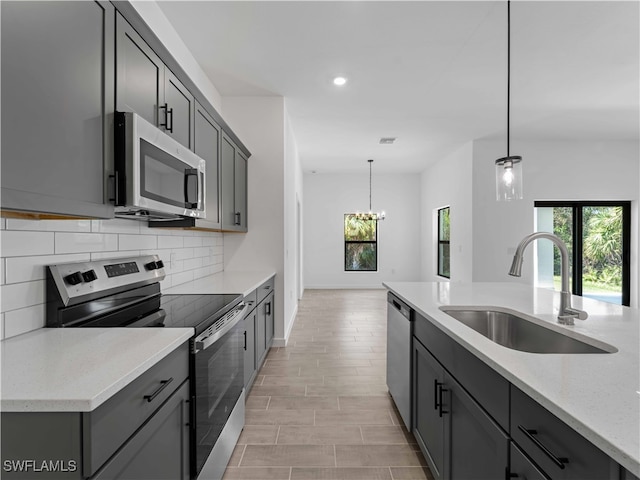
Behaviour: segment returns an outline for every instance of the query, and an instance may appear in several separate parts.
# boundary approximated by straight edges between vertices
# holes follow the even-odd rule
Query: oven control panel
[[[118,291],[126,290],[161,281],[165,277],[164,264],[157,254],[137,257],[133,257],[51,265],[47,267],[48,271],[55,285],[64,305],[74,304],[108,295]]]

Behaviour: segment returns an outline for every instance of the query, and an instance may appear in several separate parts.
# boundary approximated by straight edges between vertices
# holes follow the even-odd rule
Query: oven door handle
[[[195,339],[194,343],[195,349],[195,354],[209,347],[234,327],[242,320],[244,319],[249,308],[249,305],[243,304],[243,307],[239,310],[237,310],[231,321],[225,325],[218,331],[211,335],[202,334]]]

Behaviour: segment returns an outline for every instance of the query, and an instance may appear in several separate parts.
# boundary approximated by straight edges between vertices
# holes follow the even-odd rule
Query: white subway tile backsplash
[[[170,249],[181,248],[185,247],[183,237],[171,236],[158,236],[158,249]]]
[[[5,259],[6,263],[6,283],[10,284],[15,283],[33,281],[45,279],[46,275],[46,271],[45,267],[48,265],[66,263],[86,261],[90,260],[90,254],[73,254],[69,255],[50,255],[9,258]]]
[[[140,250],[157,249],[157,236],[153,235],[139,235],[119,234],[119,250]]]
[[[223,271],[223,234],[213,232],[171,229],[148,228],[145,223],[121,219],[101,220],[39,221],[10,219],[0,219],[0,234],[3,241],[0,262],[0,338],[6,338],[45,326],[45,266],[51,264],[157,254],[165,263],[166,278],[160,283],[163,289],[209,275]]]
[[[37,280],[39,281],[26,282],[14,284],[7,284],[2,287],[2,301],[0,305],[0,311],[6,312],[39,304],[45,303],[45,280]]]
[[[55,253],[90,253],[104,251],[109,251],[118,250],[118,234],[88,233],[67,233],[55,232]]]
[[[41,328],[45,326],[45,304],[40,304],[5,313],[5,336],[7,338]]]
[[[0,232],[1,240],[1,246],[0,253],[2,257],[54,254],[54,232],[18,231],[4,230]]]
[[[10,230],[35,231],[43,231],[54,232],[58,231],[73,232],[91,232],[91,220],[84,219],[70,220],[35,220],[13,219],[7,219],[7,229]]]
[[[140,234],[141,228],[141,222],[123,219],[113,219],[109,220],[93,220],[92,222],[91,231],[97,233],[116,233],[131,234],[135,235]]]

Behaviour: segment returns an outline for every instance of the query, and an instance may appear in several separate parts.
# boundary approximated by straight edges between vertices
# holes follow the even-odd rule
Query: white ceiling
[[[506,138],[506,2],[417,1],[159,1],[160,7],[222,95],[284,95],[304,171],[332,172],[341,171],[363,172],[368,158],[375,158],[374,171],[418,172],[452,148],[474,139],[490,137]],[[639,1],[603,1],[533,2],[513,1],[511,7],[512,42],[511,115],[512,155],[519,139],[634,139],[639,138]],[[350,80],[343,88],[333,86],[332,77],[343,74]],[[379,137],[398,137],[395,145],[379,145]]]

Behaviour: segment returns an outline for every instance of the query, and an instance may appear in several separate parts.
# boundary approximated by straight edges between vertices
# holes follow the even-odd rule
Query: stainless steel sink
[[[589,343],[538,324],[517,312],[495,307],[440,307],[442,311],[496,343],[505,347],[516,350],[533,353],[560,353],[564,354],[585,353],[614,353],[618,350],[610,345],[588,338]]]

